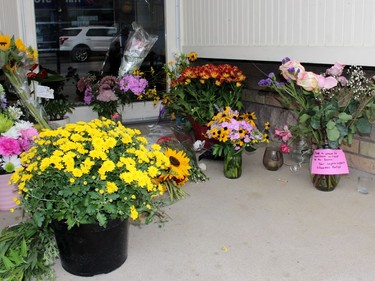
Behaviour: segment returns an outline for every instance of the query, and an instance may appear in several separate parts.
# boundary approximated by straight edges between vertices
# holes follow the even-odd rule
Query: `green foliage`
[[[244,107],[241,98],[242,89],[246,76],[238,67],[227,64],[218,64],[220,65],[207,64],[199,66],[191,66],[187,63],[178,63],[181,59],[182,54],[177,60],[175,67],[165,67],[167,75],[171,80],[170,85],[170,89],[166,94],[164,100],[168,112],[180,116],[190,116],[197,122],[201,124],[207,124],[219,109],[223,109],[228,106],[234,109],[240,110]]]
[[[55,276],[54,271],[50,267],[55,261],[58,254],[53,233],[48,229],[39,229],[32,221],[28,221],[4,229],[1,233],[0,240],[0,280],[8,281],[21,280],[39,280],[37,281],[55,280]]]
[[[292,127],[294,134],[299,134],[310,140],[314,145],[321,146],[328,142],[329,147],[333,148],[337,148],[343,143],[351,144],[355,134],[370,134],[372,127],[371,122],[375,120],[375,85],[373,79],[366,78],[365,74],[360,67],[350,67],[347,72],[348,76],[347,84],[339,84],[329,89],[320,88],[316,90],[309,91],[297,85],[297,81],[291,79],[284,83],[277,82],[274,74],[270,74],[268,79],[261,81],[262,86],[269,86],[279,94],[283,103],[297,113],[298,117],[298,122],[296,126]]]
[[[74,107],[73,103],[68,100],[64,99],[50,99],[45,102],[44,107],[45,110],[48,116],[50,121],[59,120],[65,119],[64,118],[67,113],[72,113],[72,110],[76,107]]]

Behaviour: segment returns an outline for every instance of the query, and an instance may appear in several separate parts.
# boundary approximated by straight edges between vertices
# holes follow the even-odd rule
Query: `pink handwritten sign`
[[[341,149],[318,149],[314,151],[311,166],[311,174],[323,174],[327,175],[338,174],[348,174],[349,171],[346,159],[345,154]]]

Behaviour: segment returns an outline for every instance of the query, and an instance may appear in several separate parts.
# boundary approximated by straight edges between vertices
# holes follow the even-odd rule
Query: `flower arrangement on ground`
[[[0,174],[6,174],[13,173],[17,168],[21,167],[20,157],[21,153],[29,150],[38,136],[38,131],[34,128],[33,124],[27,121],[21,120],[22,112],[20,108],[16,106],[8,106],[4,90],[0,83],[0,102],[1,100],[0,116]]]
[[[208,64],[197,66],[189,66],[185,67],[187,63],[177,63],[175,68],[166,71],[172,79],[170,83],[170,88],[166,95],[166,105],[168,112],[176,113],[190,117],[200,124],[207,124],[215,114],[216,110],[214,104],[222,108],[228,106],[240,110],[244,107],[241,100],[242,87],[246,77],[242,71],[236,66],[225,64],[213,65],[215,64]]]
[[[32,260],[38,267],[28,267],[28,262],[0,264],[0,278],[2,273],[22,274],[26,268],[28,277],[39,277],[44,280],[54,280],[50,266],[58,254],[51,227],[51,223],[59,221],[65,223],[68,229],[85,224],[97,223],[105,228],[112,220],[121,220],[130,219],[141,222],[149,222],[156,216],[163,216],[159,208],[164,204],[161,196],[168,188],[179,189],[190,179],[192,170],[189,164],[190,159],[185,153],[157,144],[148,144],[147,139],[141,135],[139,130],[125,127],[119,122],[104,118],[85,122],[80,122],[53,130],[43,130],[32,148],[21,156],[22,167],[17,169],[11,180],[18,185],[21,196],[21,207],[29,219],[15,227],[5,229],[0,239],[1,253],[7,258],[12,259],[16,254],[26,261]],[[31,242],[38,247],[25,253],[20,250],[24,238],[28,250]],[[13,254],[8,251],[12,244]]]
[[[217,140],[219,142],[213,145],[213,154],[219,156],[227,154],[238,154],[245,150],[250,152],[255,150],[254,145],[264,142],[269,142],[268,134],[269,124],[267,121],[265,125],[265,131],[261,132],[257,127],[255,122],[256,116],[254,112],[248,113],[241,113],[237,110],[233,110],[228,106],[218,112],[207,125],[209,129],[207,132],[209,138]]]
[[[350,66],[347,72],[348,79],[343,74],[345,66],[339,63],[337,63],[331,67],[323,74],[316,74],[306,70],[298,61],[285,58],[279,68],[282,76],[287,80],[283,82],[278,82],[275,73],[270,73],[267,79],[259,80],[259,86],[269,87],[277,92],[281,99],[282,103],[296,112],[298,119],[297,125],[292,127],[293,133],[302,135],[314,145],[318,147],[327,146],[331,148],[337,148],[343,143],[351,144],[353,135],[357,133],[364,134],[370,134],[372,126],[370,121],[375,120],[375,85],[373,79],[367,79],[362,67]]]
[[[27,74],[36,62],[37,58],[37,51],[31,47],[27,47],[20,38],[16,38],[0,34],[0,66],[9,82],[11,83],[22,104],[30,113],[38,124],[43,128],[50,128],[42,113],[43,109],[37,102],[36,100],[31,97],[31,94],[27,79]]]
[[[169,195],[172,202],[179,200],[187,196],[188,194],[183,188],[186,182],[190,181],[195,182],[205,181],[209,179],[199,167],[197,162],[195,153],[189,145],[178,140],[177,136],[166,136],[158,139],[157,143],[161,145],[165,150],[166,155],[169,157],[171,165],[171,173],[161,176],[160,179]]]
[[[255,145],[264,142],[268,142],[268,135],[269,123],[266,122],[265,127],[265,131],[261,132],[257,127],[255,122],[256,116],[254,112],[250,113],[242,113],[242,114],[228,106],[218,112],[207,125],[208,129],[207,134],[208,138],[218,141],[218,143],[213,144],[212,152],[214,156],[224,156],[224,174],[230,178],[236,178],[241,175],[242,161],[241,154],[243,150],[249,151],[250,152],[255,150]]]
[[[128,219],[139,220],[144,217],[149,222],[157,210],[157,205],[153,197],[159,196],[163,189],[158,180],[160,176],[169,172],[170,160],[161,149],[160,145],[154,144],[148,149],[146,139],[140,135],[139,130],[127,128],[117,122],[103,118],[102,120],[96,119],[88,123],[80,122],[53,130],[46,130],[40,133],[40,138],[36,141],[36,145],[23,155],[22,161],[25,166],[17,170],[12,179],[18,186],[22,196],[22,202],[26,212],[29,213],[38,226],[47,224],[54,220],[66,221],[68,228],[82,224],[97,222],[102,226],[106,226],[109,219]]]

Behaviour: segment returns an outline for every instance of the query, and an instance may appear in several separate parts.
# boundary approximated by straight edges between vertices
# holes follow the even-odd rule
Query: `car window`
[[[82,29],[62,29],[61,34],[61,36],[76,36],[80,33]]]
[[[87,31],[86,36],[106,36],[110,37],[113,36],[113,33],[109,32],[112,30],[110,29],[104,28],[92,28]]]

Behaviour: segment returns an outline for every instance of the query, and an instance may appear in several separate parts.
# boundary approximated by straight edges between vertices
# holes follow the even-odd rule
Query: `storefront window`
[[[159,36],[157,41],[144,61],[143,66],[153,66],[156,71],[160,70],[165,61],[164,0],[34,0],[39,61],[41,67],[57,72],[63,76],[73,74],[79,77],[85,75],[90,71],[96,71],[116,75],[121,61],[121,56],[129,33],[132,29],[132,23],[135,22],[150,34]],[[72,83],[65,83],[64,92],[75,92],[74,89],[68,89]]]

